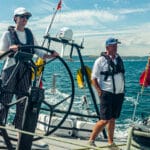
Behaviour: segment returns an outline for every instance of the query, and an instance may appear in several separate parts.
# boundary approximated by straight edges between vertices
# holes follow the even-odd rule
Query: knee
[[[108,122],[112,123],[115,122],[115,118],[111,118]]]
[[[108,120],[101,120],[101,122],[104,126],[105,125],[110,121]]]

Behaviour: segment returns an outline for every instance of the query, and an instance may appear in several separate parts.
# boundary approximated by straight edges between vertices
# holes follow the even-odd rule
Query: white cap
[[[27,15],[31,17],[33,15],[23,7],[20,7],[14,10],[14,16],[19,15]]]

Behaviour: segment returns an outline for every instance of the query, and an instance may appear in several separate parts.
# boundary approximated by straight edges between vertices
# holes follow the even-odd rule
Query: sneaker
[[[93,141],[88,141],[88,145],[91,146],[96,147],[95,141],[91,140]]]
[[[112,150],[122,150],[114,143],[108,145],[109,148],[107,149]]]

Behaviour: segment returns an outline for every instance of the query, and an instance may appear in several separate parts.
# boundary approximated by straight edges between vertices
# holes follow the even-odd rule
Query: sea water
[[[148,87],[144,88],[144,92],[138,98],[137,96],[140,91],[141,91],[141,87],[139,84],[139,79],[141,74],[145,69],[145,68],[147,61],[147,57],[123,57],[123,59],[125,67],[125,98],[120,118],[116,121],[116,124],[115,137],[123,137],[127,136],[127,131],[131,124],[135,123],[136,122],[142,122],[143,118],[147,118],[150,114],[150,98],[149,100],[150,94],[149,95],[150,88]],[[45,99],[46,99],[48,103],[52,103],[53,105],[57,104],[57,100],[62,99],[68,96],[68,95],[72,95],[72,85],[69,73],[66,70],[66,68],[62,62],[57,60],[52,62],[51,62],[45,66],[43,77],[43,86],[45,89]],[[71,61],[66,58],[64,58],[64,60],[68,66],[69,70],[70,70],[73,77],[73,81],[75,86],[75,90],[73,102],[71,109],[71,111],[76,112],[82,112],[86,113],[86,108],[83,104],[83,96],[85,96],[87,100],[89,111],[88,113],[95,114],[96,112],[94,108],[93,102],[88,88],[87,85],[82,89],[78,88],[76,77],[77,73],[77,71],[81,66],[81,64],[78,57],[76,55]],[[91,68],[92,68],[93,64],[97,57],[87,56],[83,56],[83,60],[84,64]],[[70,99],[68,99],[68,101],[64,104],[62,103],[59,107],[59,108],[64,109],[68,109],[69,107]],[[10,109],[11,113],[8,120],[11,121],[13,116],[11,115],[15,113],[15,107],[14,107]],[[135,108],[136,108],[135,115],[133,115],[133,113]],[[99,107],[99,101],[97,100],[98,109]],[[93,119],[92,121],[97,121]],[[1,61],[1,65],[2,67],[2,63]]]
[[[120,117],[116,122],[116,126],[115,135],[116,138],[121,137],[127,137],[128,132],[128,129],[132,124],[141,122],[144,120],[142,119],[147,119],[150,115],[150,89],[149,87],[145,87],[143,90],[142,94],[138,95],[141,91],[142,87],[140,86],[139,81],[140,76],[145,69],[148,59],[148,57],[123,57],[123,59],[125,67],[125,97],[123,105],[122,110]],[[93,64],[97,57],[83,57],[84,63],[91,68],[92,68]],[[73,67],[70,67],[72,71],[75,75],[76,73],[76,69],[80,68],[80,62],[77,60],[76,60],[70,64],[70,62],[68,62],[68,65]],[[77,90],[75,97],[81,97],[80,93],[82,90],[82,95],[83,93],[87,96],[87,100],[88,98],[89,93],[84,93],[87,90],[83,89],[83,90],[76,87],[76,92]],[[135,114],[133,114],[134,112],[135,110]],[[93,103],[88,102],[91,104]]]

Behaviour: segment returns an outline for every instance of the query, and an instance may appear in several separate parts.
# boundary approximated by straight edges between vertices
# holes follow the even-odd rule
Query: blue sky
[[[120,55],[127,56],[140,56],[149,55],[150,51],[150,0],[63,0],[62,9],[57,14],[53,25],[50,31],[50,36],[56,36],[59,32],[62,27],[70,27],[73,31],[73,38],[75,42],[79,44],[84,36],[84,45],[85,49],[82,50],[82,54],[99,55],[101,51],[105,51],[105,40],[109,37],[115,37],[119,39],[122,43],[119,47],[118,51]],[[15,8],[20,7],[24,7],[31,11],[33,16],[31,18],[28,23],[28,27],[32,29],[33,33],[40,45],[43,39],[46,29],[50,23],[53,14],[59,0],[0,0],[0,11],[1,9],[0,18],[0,37],[9,25],[14,25],[13,19],[13,12]],[[54,48],[58,48],[58,46],[53,45]],[[60,50],[57,51],[60,52]]]

